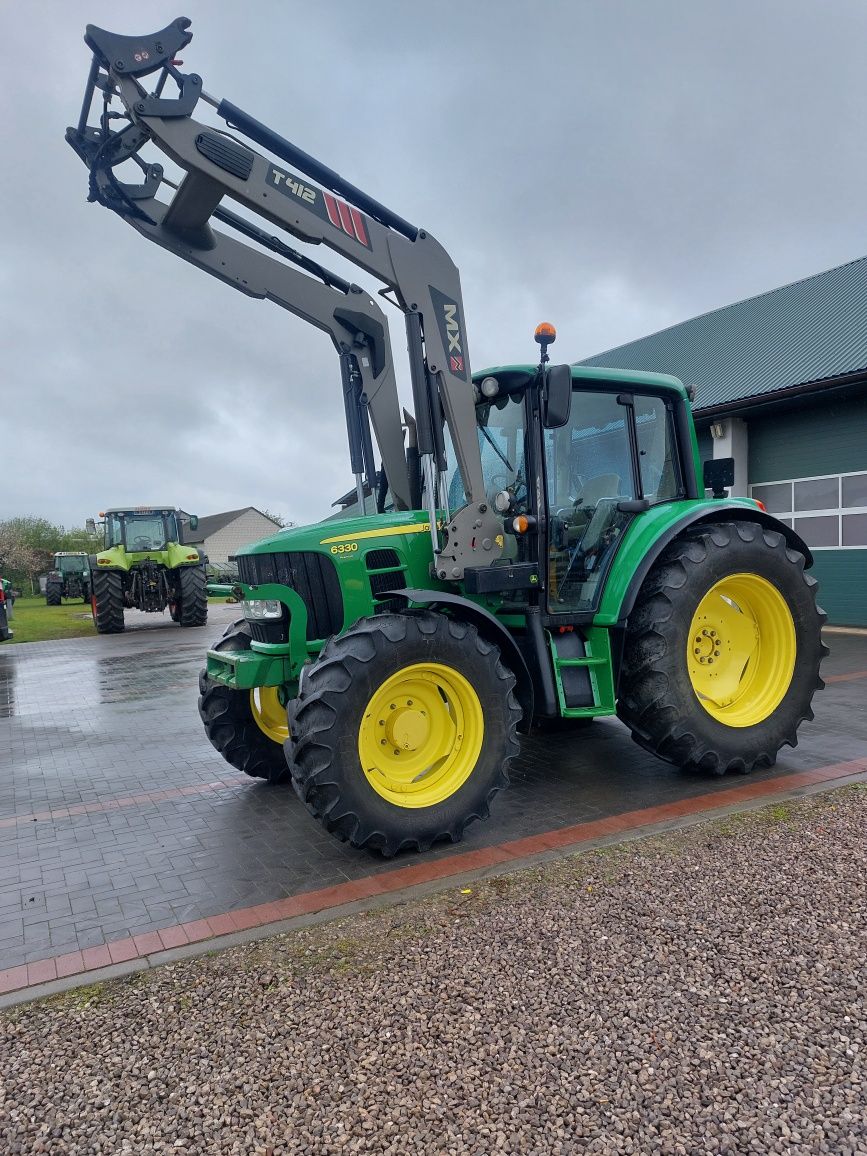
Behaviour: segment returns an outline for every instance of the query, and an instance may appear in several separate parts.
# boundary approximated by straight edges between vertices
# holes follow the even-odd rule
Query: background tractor
[[[45,591],[46,605],[60,606],[63,598],[81,598],[83,602],[90,602],[90,567],[88,554],[84,552],[57,552],[54,556],[54,569],[47,575]]]
[[[90,558],[91,582],[91,603],[94,620],[98,633],[118,633],[124,630],[124,608],[159,613],[169,608],[172,620],[185,627],[206,625],[207,601],[204,556],[198,547],[183,545],[178,511],[173,508],[137,507],[109,510],[100,514],[104,528],[105,549]],[[96,533],[96,521],[88,519],[87,530]],[[190,517],[190,529],[197,529],[198,519]]]
[[[93,54],[81,116],[66,138],[89,168],[91,198],[112,209],[146,238],[249,296],[273,301],[328,333],[339,355],[351,464],[360,512],[369,493],[377,512],[288,530],[237,552],[243,615],[208,653],[198,707],[209,740],[228,762],[247,774],[274,782],[289,777],[304,806],[337,838],[389,855],[459,838],[505,785],[518,740],[538,720],[585,720],[616,713],[641,746],[675,765],[721,774],[769,766],[811,713],[824,649],[809,548],[754,500],[727,497],[729,459],[700,475],[689,390],[671,376],[549,364],[553,326],[538,327],[541,361],[471,374],[459,272],[439,242],[231,103],[204,93],[200,76],[180,73],[174,60],[192,37],[181,18],[151,37],[121,37],[89,25],[85,38]],[[282,242],[272,227],[336,251],[383,284],[382,295],[404,313],[414,413],[401,424],[386,318],[374,298]],[[138,155],[150,142],[187,171],[180,184],[164,181],[162,168]],[[201,101],[231,127],[231,135],[191,116]],[[113,169],[133,158],[140,183],[120,182]],[[96,127],[87,123],[97,91],[105,105]],[[220,204],[226,196],[249,213],[241,217]],[[371,423],[383,466],[375,470]],[[116,99],[122,107],[120,122],[106,111]],[[263,216],[270,230],[253,225],[248,214]]]

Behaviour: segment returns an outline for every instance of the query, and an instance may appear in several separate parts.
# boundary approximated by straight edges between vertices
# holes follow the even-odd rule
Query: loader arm
[[[482,471],[459,273],[445,249],[427,231],[416,228],[231,103],[207,96],[197,75],[180,73],[174,56],[191,40],[190,21],[182,18],[150,37],[121,37],[89,25],[84,39],[94,53],[78,127],[67,130],[67,139],[91,169],[91,198],[106,204],[153,241],[252,296],[267,297],[330,333],[339,350],[346,344],[346,330],[334,337],[334,277],[323,286],[211,228],[212,219],[226,220],[220,202],[226,196],[302,241],[329,246],[382,282],[405,314],[420,454],[426,463],[426,490],[437,573],[442,579],[461,580],[466,567],[488,566],[500,556],[502,524],[487,502]],[[399,421],[390,355],[384,376],[366,396],[393,493],[396,452],[387,449]],[[442,437],[442,417],[448,425],[468,503],[450,514],[440,537],[437,530],[436,478],[445,467]],[[137,155],[149,140],[173,160],[186,174],[168,204],[155,196],[164,183],[160,166],[148,165]],[[143,169],[144,181],[135,187],[119,183],[112,169],[131,158]],[[198,121],[191,115],[200,101],[213,106],[232,133]],[[361,294],[345,294],[348,311],[365,301],[362,313],[373,320],[372,300]],[[98,129],[87,125],[95,93],[102,92],[103,112]],[[122,102],[124,127],[113,131],[109,109],[115,97]],[[277,163],[238,139],[240,134],[286,163]],[[141,79],[159,73],[153,93],[146,92]],[[399,502],[408,504],[409,490],[398,481]],[[177,89],[176,97],[165,97],[164,87],[170,78]]]

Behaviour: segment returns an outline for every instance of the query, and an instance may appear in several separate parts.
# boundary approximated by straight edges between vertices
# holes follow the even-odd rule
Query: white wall
[[[205,553],[212,563],[226,563],[230,555],[234,555],[239,548],[255,542],[276,532],[279,528],[276,524],[255,510],[248,510],[222,529],[207,537],[202,545]]]
[[[714,459],[733,457],[735,464],[734,484],[729,491],[730,496],[745,497],[749,495],[748,459],[749,453],[748,425],[745,421],[737,417],[722,419],[711,423],[711,431],[713,438],[713,455]]]

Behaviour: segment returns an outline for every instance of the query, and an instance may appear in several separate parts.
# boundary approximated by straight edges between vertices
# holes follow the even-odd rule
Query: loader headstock
[[[150,137],[140,123],[133,123],[131,109],[141,116],[177,117],[191,115],[202,92],[201,76],[179,73],[177,53],[192,40],[189,18],[181,17],[159,32],[137,37],[118,35],[93,25],[87,25],[84,40],[93,53],[78,125],[67,129],[66,140],[91,171],[89,200],[99,202],[122,215],[153,222],[151,217],[136,203],[154,197],[162,180],[163,166],[144,162],[138,153]],[[145,175],[140,183],[120,182],[112,171],[126,160],[133,160]],[[102,109],[96,125],[88,124],[96,93],[102,93]],[[153,92],[147,92],[138,80],[154,73],[159,73]],[[163,96],[164,90],[169,79],[177,87],[177,96]],[[111,107],[115,98],[119,98],[124,111]],[[121,128],[112,128],[112,121],[127,121]]]

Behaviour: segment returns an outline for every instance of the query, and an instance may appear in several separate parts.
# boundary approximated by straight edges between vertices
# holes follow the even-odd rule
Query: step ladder
[[[616,713],[611,654],[610,636],[607,629],[596,627],[576,628],[554,628],[547,631],[554,669],[555,679],[561,715],[566,718],[597,717]],[[572,675],[571,672],[584,671],[584,677]]]

